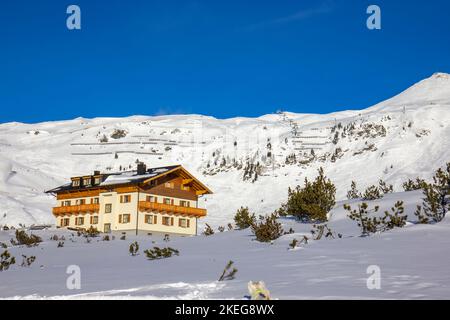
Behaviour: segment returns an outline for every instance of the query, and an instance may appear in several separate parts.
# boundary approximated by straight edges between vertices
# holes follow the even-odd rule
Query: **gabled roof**
[[[213,192],[208,188],[185,169],[180,165],[173,165],[175,166],[170,166],[150,168],[147,169],[144,174],[137,175],[137,170],[135,170],[113,173],[102,174],[103,180],[100,184],[87,186],[74,186],[70,183],[65,184],[56,188],[44,192],[47,193],[56,193],[68,191],[74,191],[89,190],[105,188],[117,185],[122,185],[131,183],[134,184],[144,183],[145,184],[149,183],[153,180],[178,171],[181,176],[186,179],[190,179],[195,191],[200,192],[197,194],[210,194]]]

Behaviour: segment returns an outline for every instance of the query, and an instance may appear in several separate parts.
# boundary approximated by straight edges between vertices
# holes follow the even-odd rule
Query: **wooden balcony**
[[[139,211],[153,211],[170,213],[184,215],[190,215],[200,217],[206,216],[207,211],[204,209],[188,207],[179,206],[145,201],[139,201]]]
[[[99,204],[85,204],[81,205],[65,206],[58,207],[54,207],[53,209],[53,213],[54,215],[75,214],[94,213],[98,213],[99,211]]]

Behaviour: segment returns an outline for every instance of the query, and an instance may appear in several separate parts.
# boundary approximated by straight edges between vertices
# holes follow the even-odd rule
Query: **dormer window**
[[[75,187],[79,187],[80,185],[80,179],[74,179],[72,182],[72,186]]]
[[[88,186],[91,185],[91,179],[90,177],[88,178],[84,178],[83,180],[83,184],[84,186]]]
[[[94,182],[95,185],[97,185],[101,183],[101,177],[95,177]]]

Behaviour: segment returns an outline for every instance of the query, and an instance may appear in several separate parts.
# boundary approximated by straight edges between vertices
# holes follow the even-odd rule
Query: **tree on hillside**
[[[335,203],[336,186],[325,176],[323,168],[318,169],[319,174],[312,183],[306,179],[303,187],[297,186],[293,191],[290,187],[288,190],[288,201],[279,209],[279,213],[283,215],[293,215],[306,222],[321,222],[327,220],[327,213],[332,209]]]

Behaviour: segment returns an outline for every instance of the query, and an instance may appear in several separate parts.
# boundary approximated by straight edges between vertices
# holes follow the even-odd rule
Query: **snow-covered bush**
[[[38,236],[33,234],[29,235],[24,231],[22,230],[16,230],[15,235],[16,239],[11,239],[11,244],[14,245],[25,245],[29,247],[35,246],[40,245],[38,244],[42,242],[42,238]]]
[[[164,248],[154,247],[153,249],[149,249],[144,251],[144,252],[149,260],[151,260],[167,258],[171,257],[173,255],[179,255],[179,251],[175,249],[168,247]]]
[[[251,227],[252,231],[256,237],[256,240],[262,242],[269,242],[277,239],[282,236],[284,231],[281,224],[277,220],[277,214],[273,213],[271,215],[264,217],[260,217],[259,221],[254,223]]]
[[[246,229],[250,227],[251,225],[255,223],[256,218],[254,213],[250,213],[248,207],[240,207],[242,208],[238,209],[234,217],[234,221],[237,227],[242,230],[242,229]]]
[[[15,264],[15,257],[11,256],[11,255],[6,249],[0,256],[0,271],[3,271],[8,270],[11,265]]]
[[[293,191],[290,187],[288,193],[288,200],[278,211],[279,214],[284,215],[292,215],[306,222],[317,221],[327,221],[327,213],[332,209],[335,203],[336,186],[325,176],[322,168],[318,169],[319,174],[312,183],[305,178],[305,181],[304,187],[297,186]]]

